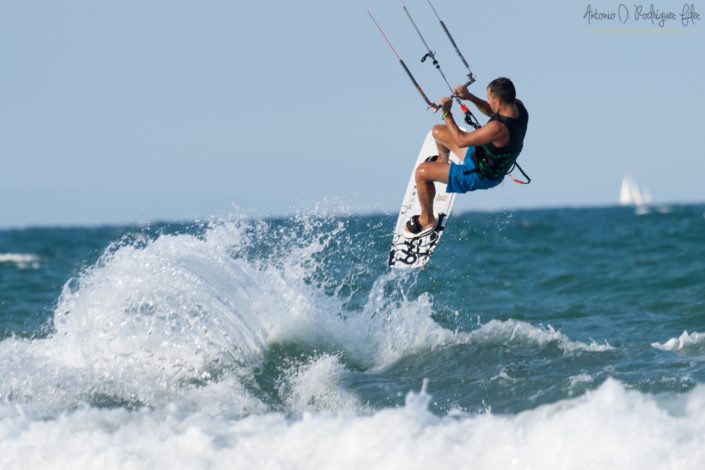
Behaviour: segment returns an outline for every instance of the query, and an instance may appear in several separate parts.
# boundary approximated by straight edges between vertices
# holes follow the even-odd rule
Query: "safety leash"
[[[525,185],[529,184],[531,182],[531,178],[526,174],[519,164],[515,162],[513,165],[513,167],[507,175],[510,179],[511,179],[516,183],[520,184]],[[520,180],[512,176],[511,173],[514,169],[514,168],[518,169],[524,177],[525,181]]]

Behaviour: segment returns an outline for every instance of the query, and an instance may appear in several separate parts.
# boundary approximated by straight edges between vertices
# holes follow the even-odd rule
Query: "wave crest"
[[[682,352],[689,354],[700,354],[705,353],[705,333],[698,332],[690,333],[688,331],[684,331],[679,337],[670,339],[663,343],[654,342],[650,345],[655,348],[665,351]]]

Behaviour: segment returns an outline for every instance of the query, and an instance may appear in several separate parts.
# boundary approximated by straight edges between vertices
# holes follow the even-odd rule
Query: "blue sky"
[[[310,210],[316,203],[355,211],[396,213],[424,134],[440,117],[427,111],[358,1],[246,2],[218,1],[40,1],[0,2],[0,175],[0,226],[94,224],[194,218],[231,213],[234,205],[258,215],[277,215]],[[705,152],[703,148],[705,96],[703,89],[705,31],[701,20],[685,29],[676,21],[655,32],[647,21],[587,23],[583,16],[588,4],[601,11],[615,11],[620,2],[510,1],[475,2],[435,0],[436,5],[479,80],[471,89],[481,96],[488,81],[503,74],[512,78],[532,117],[521,162],[535,181],[527,187],[507,182],[498,189],[464,195],[456,200],[459,210],[606,204],[616,203],[622,176],[629,171],[649,189],[657,202],[705,201]],[[396,1],[368,0],[368,4],[429,95],[435,100],[446,94],[445,86],[431,65],[418,62],[425,51]],[[424,0],[406,1],[452,83],[463,81],[464,71]],[[682,1],[654,1],[655,8],[681,13]],[[705,15],[705,4],[694,3],[697,12]],[[608,29],[632,26],[632,32]]]

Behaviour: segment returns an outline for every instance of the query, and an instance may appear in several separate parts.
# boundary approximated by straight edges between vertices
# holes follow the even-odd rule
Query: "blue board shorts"
[[[448,182],[446,190],[447,193],[463,193],[483,189],[489,189],[498,185],[503,181],[503,178],[499,179],[481,179],[479,174],[475,171],[475,165],[471,158],[474,147],[470,146],[467,150],[463,164],[459,164],[451,163],[448,178]]]

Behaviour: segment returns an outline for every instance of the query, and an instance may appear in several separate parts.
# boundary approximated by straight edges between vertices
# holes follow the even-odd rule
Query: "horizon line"
[[[37,229],[63,229],[114,228],[134,226],[143,227],[154,225],[178,225],[204,223],[226,220],[236,214],[231,213],[227,216],[218,216],[214,215],[187,219],[163,219],[157,218],[147,221],[54,223],[34,223],[23,225],[0,225],[0,231],[26,230]],[[635,206],[623,205],[616,203],[610,203],[598,204],[581,204],[501,207],[489,209],[465,209],[458,211],[458,215],[477,213],[498,213],[510,211],[524,212],[531,211],[564,210],[602,209],[615,208],[623,208],[627,209]],[[393,216],[395,212],[381,210],[364,212],[353,210],[333,210],[312,208],[307,213],[313,216],[345,217],[364,216]],[[249,214],[241,214],[243,219],[267,220],[278,219],[285,219],[302,215],[303,211],[292,211],[282,214],[261,215]],[[705,201],[671,201],[673,202],[653,203],[646,206],[656,208],[683,206],[705,206]]]

